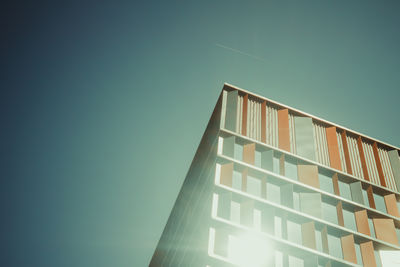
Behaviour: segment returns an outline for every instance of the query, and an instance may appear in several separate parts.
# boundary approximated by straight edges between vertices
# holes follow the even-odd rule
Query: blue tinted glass
[[[347,200],[352,200],[351,196],[350,185],[341,181],[339,181],[339,187],[340,195],[344,198],[349,199]]]
[[[320,189],[322,190],[333,194],[334,193],[333,186],[332,178],[321,173],[319,173],[319,175]]]
[[[323,219],[329,222],[336,224],[338,224],[337,214],[336,207],[333,205],[329,204],[325,202],[322,202]]]

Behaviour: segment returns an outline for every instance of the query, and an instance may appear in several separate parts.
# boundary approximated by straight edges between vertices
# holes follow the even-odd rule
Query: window
[[[235,143],[234,146],[234,159],[242,161],[243,157],[243,146],[239,144]]]
[[[332,179],[330,176],[320,173],[319,172],[319,177],[320,189],[332,194],[334,194],[333,188],[333,184]]]
[[[273,172],[277,174],[280,174],[280,161],[279,157],[275,154],[273,158]]]
[[[282,218],[279,216],[274,216],[274,224],[275,236],[279,238],[282,238]]]
[[[369,204],[369,200],[367,192],[364,188],[362,191],[363,198],[364,200],[364,205],[368,207],[370,207]]]
[[[332,223],[337,224],[338,224],[338,220],[337,215],[336,206],[329,204],[325,202],[322,202],[323,218],[325,220]]]
[[[302,236],[301,225],[294,222],[295,221],[287,220],[287,233],[288,241],[299,244],[302,244]]]
[[[350,185],[346,183],[339,180],[339,187],[340,195],[344,198],[349,199],[347,200],[352,200],[351,194]]]
[[[275,267],[284,267],[283,262],[283,253],[281,251],[275,250]]]
[[[254,208],[253,219],[254,225],[254,229],[259,230],[257,231],[261,231],[261,210],[255,209]]]
[[[375,238],[376,238],[375,232],[372,220],[371,218],[368,218],[368,222],[371,234],[372,237]]]
[[[249,175],[247,177],[247,191],[248,193],[258,197],[262,196],[261,195],[261,182],[260,180]]]
[[[285,176],[289,178],[294,180],[298,180],[297,173],[297,165],[295,161],[295,160],[288,158],[289,159],[285,159]]]
[[[239,190],[242,190],[242,173],[236,170],[234,170],[233,173],[232,184],[232,188]]]
[[[320,230],[316,230],[315,232],[316,238],[316,247],[318,251],[323,252],[322,243],[322,235]]]
[[[338,258],[342,258],[342,251],[340,238],[332,235],[328,234],[328,242],[329,254],[333,256]]]
[[[267,183],[267,200],[280,204],[280,188],[279,186],[272,183]]]
[[[386,211],[386,207],[384,199],[384,197],[374,193],[373,196],[375,201],[376,209],[384,213],[388,212]]]
[[[358,231],[357,230],[355,219],[354,213],[345,209],[343,209],[343,213],[344,223],[345,227],[350,229],[354,231]]]
[[[300,211],[300,196],[298,192],[293,192],[293,208],[296,210]]]
[[[240,203],[233,201],[231,201],[230,218],[231,221],[235,223],[240,224]]]
[[[261,168],[261,152],[256,150],[255,153],[255,166]]]
[[[288,256],[289,258],[289,267],[302,267],[304,266],[304,262],[303,259],[290,255]]]
[[[358,264],[362,264],[362,257],[361,253],[360,246],[359,244],[355,243],[355,248],[356,252],[357,262]]]

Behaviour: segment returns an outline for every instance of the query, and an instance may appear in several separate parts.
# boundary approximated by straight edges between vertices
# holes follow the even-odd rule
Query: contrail
[[[217,43],[215,45],[221,48],[229,50],[233,52],[234,52],[250,57],[254,59],[259,60],[263,62],[267,62],[262,58],[258,57],[241,51],[224,45]]]

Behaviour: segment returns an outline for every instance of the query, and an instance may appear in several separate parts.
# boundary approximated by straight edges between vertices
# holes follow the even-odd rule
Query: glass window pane
[[[261,180],[260,180],[249,175],[247,177],[247,191],[248,193],[258,197],[262,196],[261,195]]]
[[[377,238],[376,237],[374,229],[373,223],[371,218],[368,218],[369,227],[370,229],[371,235],[373,238]]]
[[[255,209],[254,210],[253,216],[254,224],[254,229],[259,230],[257,231],[261,231],[261,210]]]
[[[281,251],[275,250],[275,267],[284,267],[283,262],[283,253]]]
[[[234,170],[233,173],[232,184],[232,188],[239,190],[242,190],[242,173],[238,171]]]
[[[344,198],[349,199],[347,200],[352,200],[351,196],[350,185],[341,181],[339,181],[339,187],[340,195]]]
[[[328,244],[329,254],[333,256],[338,258],[342,258],[342,251],[340,238],[335,236],[331,235],[328,234]]]
[[[329,222],[333,223],[338,224],[337,213],[336,206],[329,204],[325,202],[322,202],[323,219]]]
[[[301,227],[301,225],[289,220],[287,220],[287,233],[288,241],[299,244],[302,244]]]
[[[274,216],[274,226],[275,236],[279,238],[282,238],[282,218],[279,216]]]
[[[303,259],[290,255],[289,256],[289,267],[302,267],[304,266],[304,262]]]
[[[360,246],[359,244],[355,243],[355,247],[357,260],[357,263],[361,265],[363,263],[362,261],[362,257],[361,253]]]
[[[240,203],[232,201],[231,201],[230,218],[231,221],[235,223],[240,224]]]
[[[384,197],[376,194],[373,194],[375,202],[376,208],[378,210],[385,213],[387,212],[386,210],[386,206],[384,201]]]
[[[291,159],[287,159],[286,161],[285,159],[285,176],[291,179],[296,180],[298,179],[297,174],[297,165],[295,161]]]
[[[267,200],[280,204],[280,187],[277,185],[271,183],[267,183]]]
[[[293,192],[293,199],[294,209],[300,211],[300,197],[298,192]]]
[[[236,143],[234,145],[234,159],[242,161],[243,153],[243,146]]]
[[[364,201],[364,205],[368,207],[370,207],[369,204],[367,191],[363,189],[362,192]]]
[[[261,168],[261,152],[256,150],[255,153],[255,166]]]
[[[378,267],[382,267],[382,264],[380,254],[377,250],[374,250],[375,257],[376,261],[376,266]]]
[[[280,174],[280,166],[279,161],[281,160],[276,156],[278,155],[274,155],[273,160],[273,172],[277,174]]]
[[[315,231],[316,237],[316,247],[318,251],[323,252],[322,243],[322,238],[321,231],[317,230]]]
[[[357,230],[355,219],[354,213],[345,209],[343,209],[343,213],[344,223],[345,227],[350,229],[354,231],[358,231]]]
[[[332,178],[321,173],[319,173],[319,175],[320,189],[330,193],[334,194]]]

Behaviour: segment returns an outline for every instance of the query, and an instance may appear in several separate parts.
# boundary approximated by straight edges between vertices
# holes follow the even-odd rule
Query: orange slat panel
[[[352,234],[341,237],[342,251],[344,260],[351,261],[349,262],[357,263],[356,250],[355,252],[354,238]]]
[[[384,176],[382,167],[378,151],[377,143],[375,142],[374,141],[372,148],[373,146],[373,152],[377,168],[381,185],[385,187],[387,187],[386,181]]]
[[[255,143],[250,143],[252,144],[245,144],[243,147],[243,161],[249,164],[255,165]]]
[[[282,109],[278,110],[278,132],[279,138],[278,136],[279,142],[279,148],[287,151],[290,152],[290,139],[289,124],[288,109]]]
[[[317,166],[313,165],[306,165],[300,164],[297,166],[298,174],[298,180],[303,183],[314,187],[319,188],[318,168]]]
[[[344,153],[345,159],[347,171],[349,174],[353,174],[351,164],[347,139],[346,131],[343,131],[341,132],[342,142]]]
[[[369,228],[367,212],[366,210],[355,211],[355,218],[358,232],[371,236],[370,230]]]
[[[388,214],[389,214],[396,217],[400,217],[399,210],[398,210],[396,198],[394,194],[391,194],[384,196],[386,207]]]
[[[328,149],[331,167],[336,169],[341,170],[341,161],[339,152],[339,148],[337,140],[336,131],[336,127],[332,126],[334,127],[327,127],[326,130],[326,136],[328,145]]]
[[[398,241],[396,233],[393,219],[379,218],[373,218],[373,223],[375,230],[375,231],[377,238],[384,241],[395,245],[398,246]]]
[[[369,242],[362,243],[360,244],[360,248],[362,256],[363,265],[366,267],[377,267],[374,252],[373,242],[371,241],[367,241]]]
[[[266,101],[263,101],[261,107],[261,141],[264,143],[266,143]]]
[[[362,167],[364,178],[365,180],[370,181],[370,180],[369,176],[366,162],[365,157],[364,151],[362,145],[362,140],[360,136],[357,138],[357,142],[360,158]]]

